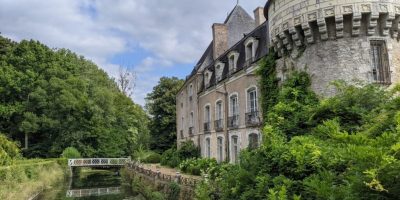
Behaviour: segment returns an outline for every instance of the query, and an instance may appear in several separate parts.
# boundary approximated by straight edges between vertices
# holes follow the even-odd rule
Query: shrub
[[[72,147],[69,147],[65,149],[64,150],[61,155],[62,158],[72,159],[75,158],[80,158],[82,157],[80,153],[76,148]]]
[[[192,140],[188,140],[188,141],[183,142],[178,150],[178,156],[180,160],[185,160],[191,158],[196,158],[200,157],[200,149],[194,144]]]
[[[5,135],[1,134],[0,135],[0,166],[12,164],[13,160],[21,157],[20,152],[20,150],[17,144],[9,140]]]
[[[161,155],[155,152],[150,151],[148,156],[142,161],[145,163],[160,163],[161,159]]]
[[[163,153],[161,157],[161,161],[160,164],[164,166],[168,166],[174,168],[178,166],[180,162],[180,158],[179,158],[177,150],[175,148],[171,148]]]
[[[182,172],[187,173],[194,175],[201,175],[202,172],[206,172],[209,169],[218,165],[217,161],[215,159],[203,158],[190,158],[192,159],[188,159],[180,163],[179,168]]]

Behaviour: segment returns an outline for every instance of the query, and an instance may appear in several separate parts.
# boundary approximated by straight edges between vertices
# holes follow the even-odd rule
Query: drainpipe
[[[225,107],[224,112],[225,121],[224,125],[225,139],[225,154],[226,156],[225,161],[229,162],[230,158],[229,149],[229,141],[228,126],[229,120],[228,109],[229,111],[228,93],[226,87],[226,82],[224,82],[224,94],[223,92],[225,99],[225,104],[224,102]]]

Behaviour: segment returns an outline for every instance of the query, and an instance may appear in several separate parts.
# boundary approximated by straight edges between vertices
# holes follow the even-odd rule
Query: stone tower
[[[280,77],[283,81],[290,70],[305,70],[312,76],[312,89],[322,95],[330,95],[334,93],[333,87],[329,87],[331,81],[338,80],[349,82],[357,81],[387,85],[400,82],[400,46],[399,42],[400,0],[270,0],[266,3],[264,14],[269,22],[269,42],[282,58],[278,60],[277,70]]]

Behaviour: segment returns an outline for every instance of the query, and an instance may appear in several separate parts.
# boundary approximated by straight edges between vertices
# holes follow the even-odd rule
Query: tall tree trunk
[[[28,133],[25,133],[25,149],[28,149]]]

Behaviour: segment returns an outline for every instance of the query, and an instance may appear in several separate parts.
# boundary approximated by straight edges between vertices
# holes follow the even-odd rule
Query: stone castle
[[[177,139],[178,147],[183,141],[191,140],[200,147],[203,157],[215,158],[220,162],[224,161],[237,162],[239,150],[249,147],[257,147],[262,139],[260,135],[261,116],[260,111],[258,81],[255,73],[258,61],[269,53],[269,49],[273,48],[279,55],[277,62],[277,75],[282,83],[292,70],[307,71],[312,78],[312,89],[321,96],[333,95],[336,91],[329,85],[332,81],[341,80],[351,83],[357,82],[374,83],[389,86],[399,81],[400,69],[400,46],[399,42],[400,0],[269,0],[263,8],[254,9],[254,19],[238,5],[231,12],[224,23],[217,23],[212,26],[213,40],[187,79],[177,96]]]

